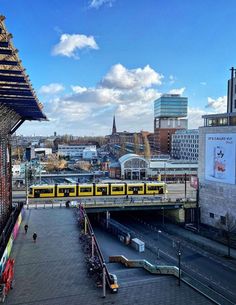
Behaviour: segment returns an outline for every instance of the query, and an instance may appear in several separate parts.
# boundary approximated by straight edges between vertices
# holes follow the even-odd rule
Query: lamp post
[[[26,162],[25,165],[25,190],[26,194],[25,192],[26,200],[26,205],[27,209],[29,208],[28,195],[28,162]]]
[[[179,248],[178,253],[178,265],[179,271],[178,280],[178,284],[180,287],[181,275],[181,252]]]
[[[180,286],[181,276],[181,254],[182,256],[181,249],[181,245],[180,241],[177,241],[177,247],[178,263],[178,286]]]
[[[166,162],[164,162],[164,181],[166,184]]]
[[[106,296],[106,268],[105,270],[106,266],[105,262],[103,262],[102,270],[103,278],[103,282],[102,280],[103,286],[103,298],[107,297]]]
[[[164,216],[165,218],[164,213],[164,207],[160,208],[162,209],[162,223],[163,227],[165,225]]]
[[[184,177],[184,190],[185,202],[186,204],[187,190],[187,175],[185,172]]]
[[[180,286],[181,278],[181,254],[182,256],[181,247],[181,242],[179,241],[175,242],[173,239],[172,243],[173,241],[173,249],[174,247],[176,249],[176,253],[178,257],[178,286]]]
[[[158,235],[157,233],[158,247],[158,253],[157,251],[158,260],[160,258],[159,251],[160,251],[159,240],[159,234],[163,232],[160,230],[157,231]]]

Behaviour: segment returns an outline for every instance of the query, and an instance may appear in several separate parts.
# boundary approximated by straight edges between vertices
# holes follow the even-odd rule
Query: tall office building
[[[171,139],[172,135],[178,130],[183,129],[187,129],[188,120],[187,119],[187,114],[188,98],[182,96],[178,94],[164,94],[158,99],[154,101],[154,140],[156,152],[160,154],[170,154],[171,150]]]

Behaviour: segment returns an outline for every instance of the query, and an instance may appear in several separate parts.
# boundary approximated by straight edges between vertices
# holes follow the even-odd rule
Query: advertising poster
[[[232,134],[206,134],[205,160],[205,179],[208,180],[225,183],[231,184],[235,184],[236,148],[236,134],[230,133]]]

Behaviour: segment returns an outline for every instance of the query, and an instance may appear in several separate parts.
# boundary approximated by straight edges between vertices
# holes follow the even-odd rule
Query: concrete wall
[[[198,170],[199,184],[200,185],[199,192],[199,200],[201,211],[201,222],[213,226],[218,226],[219,221],[221,216],[225,216],[228,211],[236,220],[236,185],[216,182],[207,180],[205,180],[205,144],[206,134],[211,133],[236,133],[236,126],[226,126],[224,127],[203,127],[199,128],[199,166]],[[210,213],[214,214],[214,218],[210,217]]]
[[[179,223],[184,223],[185,221],[185,214],[184,209],[180,208],[181,209],[177,209],[169,210],[165,209],[165,216],[172,220],[173,221]]]

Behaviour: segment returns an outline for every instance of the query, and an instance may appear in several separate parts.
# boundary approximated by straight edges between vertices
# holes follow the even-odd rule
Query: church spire
[[[115,134],[117,132],[116,128],[115,115],[113,117],[113,121],[112,134]]]

